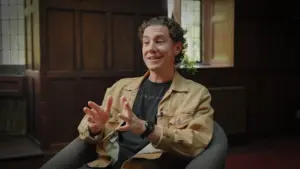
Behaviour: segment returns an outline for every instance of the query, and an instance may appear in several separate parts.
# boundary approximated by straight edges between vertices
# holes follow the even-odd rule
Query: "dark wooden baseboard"
[[[4,160],[19,159],[36,156],[40,156],[44,154],[43,153],[39,146],[27,136],[22,136],[16,135],[18,136],[6,135],[1,135],[0,144],[0,159],[1,161]]]
[[[227,138],[228,136],[228,141],[229,147],[231,147],[243,145],[247,145],[248,142],[249,144],[249,135],[245,134],[247,133],[242,133],[240,134],[236,134],[228,135]]]

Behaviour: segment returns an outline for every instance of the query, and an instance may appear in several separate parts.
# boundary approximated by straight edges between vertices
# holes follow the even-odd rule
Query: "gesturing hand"
[[[119,118],[120,118],[126,122],[124,126],[122,126],[117,130],[122,131],[126,131],[130,130],[134,133],[139,135],[143,133],[145,130],[145,121],[142,120],[137,117],[132,111],[129,104],[124,96],[123,95],[120,99],[121,104],[123,109],[122,113],[119,114]]]
[[[91,101],[88,102],[88,104],[90,107],[91,108],[86,107],[85,106],[83,110],[88,116],[88,126],[90,130],[93,134],[100,132],[104,127],[109,118],[109,114],[111,110],[112,102],[112,98],[113,97],[109,96],[106,108],[103,108],[97,104]]]

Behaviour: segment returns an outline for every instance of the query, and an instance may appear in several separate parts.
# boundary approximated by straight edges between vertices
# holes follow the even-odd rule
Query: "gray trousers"
[[[40,169],[85,169],[90,168],[85,164],[96,159],[97,158],[97,154],[95,150],[96,149],[95,145],[92,145],[87,143],[83,141],[78,138],[74,140],[52,158],[43,165]]]

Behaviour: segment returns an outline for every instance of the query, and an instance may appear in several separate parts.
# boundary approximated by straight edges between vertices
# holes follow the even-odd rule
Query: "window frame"
[[[214,58],[213,40],[214,40],[212,21],[213,15],[213,3],[217,0],[199,0],[201,1],[200,6],[201,10],[200,11],[200,18],[201,18],[200,22],[201,26],[200,33],[200,37],[201,41],[200,45],[200,62],[196,62],[193,66],[193,68],[216,68],[233,67],[234,65],[234,41],[232,41],[232,48],[233,46],[232,56],[227,56],[227,61],[224,61]],[[172,18],[181,25],[181,1],[183,0],[173,0],[173,5]],[[232,31],[233,33],[232,37],[234,40],[234,21],[233,23],[231,32]],[[180,65],[177,67],[184,68],[182,69],[188,68],[184,65]],[[232,19],[234,19],[234,8],[232,9],[233,14]],[[234,3],[234,0],[230,0],[230,1]]]

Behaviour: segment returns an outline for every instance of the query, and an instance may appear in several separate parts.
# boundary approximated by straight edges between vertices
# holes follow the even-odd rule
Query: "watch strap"
[[[153,132],[155,128],[155,124],[154,123],[150,121],[146,121],[145,124],[145,126],[146,130],[141,135],[142,138],[146,138]]]

